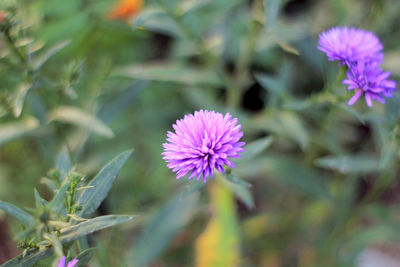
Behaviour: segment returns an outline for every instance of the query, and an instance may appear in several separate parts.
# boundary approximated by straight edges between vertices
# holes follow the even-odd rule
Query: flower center
[[[203,145],[201,151],[203,155],[208,155],[206,154],[210,155],[214,155],[214,151],[213,149],[208,147],[205,145]]]

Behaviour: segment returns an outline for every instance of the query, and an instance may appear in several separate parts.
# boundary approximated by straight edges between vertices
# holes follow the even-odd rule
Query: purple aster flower
[[[225,172],[223,164],[232,168],[236,165],[228,158],[237,158],[241,156],[239,153],[245,151],[242,147],[245,143],[239,141],[244,134],[240,130],[242,125],[238,124],[237,118],[234,118],[228,113],[224,115],[213,111],[201,110],[188,115],[185,115],[183,119],[178,120],[173,126],[175,133],[171,132],[167,132],[167,143],[163,144],[164,150],[163,157],[168,163],[167,167],[177,174],[177,180],[190,172],[189,180],[196,176],[198,181],[202,175],[204,184],[208,177],[213,177],[215,168],[219,172]]]
[[[372,100],[379,101],[382,103],[386,103],[384,97],[392,97],[392,93],[396,91],[396,82],[388,79],[391,74],[390,72],[385,72],[379,67],[378,63],[374,62],[368,62],[360,61],[350,66],[349,70],[347,73],[347,79],[343,80],[343,84],[348,85],[348,90],[355,90],[354,96],[349,100],[348,104],[352,105],[364,94],[366,102],[370,108],[372,105]]]
[[[72,267],[76,266],[77,262],[78,264],[78,259],[74,259],[71,261],[67,263],[67,265],[65,265],[66,263],[66,258],[64,255],[59,261],[57,266],[60,267]]]
[[[346,64],[348,65],[359,60],[381,62],[383,58],[383,54],[381,51],[384,47],[374,33],[371,32],[346,26],[344,27],[334,27],[320,34],[319,39],[319,44],[318,49],[326,54],[330,61],[338,61],[342,64]]]

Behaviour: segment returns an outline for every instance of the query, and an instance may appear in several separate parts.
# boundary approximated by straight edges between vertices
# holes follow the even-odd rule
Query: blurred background
[[[400,2],[394,0],[143,0],[0,0],[0,199],[24,207],[32,207],[34,187],[47,199],[52,195],[40,181],[54,165],[54,159],[63,146],[67,146],[78,171],[91,177],[109,160],[126,149],[134,148],[134,153],[122,170],[108,197],[98,210],[98,214],[139,214],[137,221],[91,235],[91,245],[98,248],[91,266],[139,266],[400,266],[400,184],[398,179],[400,98],[397,94],[384,105],[377,103],[370,110],[362,100],[350,108],[346,103],[351,95],[340,82],[340,69],[316,49],[319,33],[333,26],[346,25],[367,29],[377,34],[385,48],[384,69],[393,73],[393,80],[400,76]],[[231,113],[242,125],[247,152],[220,182],[213,180],[204,185],[199,181],[176,180],[174,175],[166,166],[161,155],[167,132],[176,120],[200,108]],[[18,241],[11,238],[22,228],[13,218],[0,213],[0,263],[16,255]]]

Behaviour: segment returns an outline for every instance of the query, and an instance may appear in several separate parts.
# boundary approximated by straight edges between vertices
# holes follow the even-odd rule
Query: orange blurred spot
[[[3,10],[0,10],[0,22],[4,22],[6,19],[6,15]]]
[[[119,0],[117,4],[114,6],[109,14],[108,18],[111,19],[115,19],[126,20],[132,17],[137,14],[140,10],[143,4],[143,0]]]

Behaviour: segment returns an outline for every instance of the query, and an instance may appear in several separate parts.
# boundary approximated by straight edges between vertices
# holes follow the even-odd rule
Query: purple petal
[[[358,99],[362,96],[363,92],[362,90],[358,90],[354,95],[348,102],[348,105],[352,106]]]
[[[59,260],[58,265],[58,267],[65,267],[66,257],[64,256]]]
[[[68,263],[67,266],[68,267],[73,267],[78,263],[78,259],[74,259]]]

